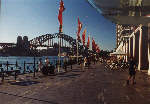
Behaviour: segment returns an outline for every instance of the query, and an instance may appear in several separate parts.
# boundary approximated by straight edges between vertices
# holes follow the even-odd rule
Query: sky
[[[17,36],[28,36],[30,40],[41,35],[49,34],[58,33],[59,27],[58,17],[59,3],[60,0],[1,0],[1,4],[0,25],[0,43],[5,42],[11,42],[16,43]],[[86,38],[89,35],[94,38],[97,44],[99,44],[100,48],[106,50],[111,50],[115,48],[115,24],[114,24],[110,21],[106,19],[94,8],[86,1],[88,0],[63,0],[64,2],[65,10],[63,13],[63,33],[64,33],[75,38],[76,38],[77,26],[78,25],[77,20],[78,16],[83,25],[80,36],[81,36],[84,29],[85,27],[87,30]]]

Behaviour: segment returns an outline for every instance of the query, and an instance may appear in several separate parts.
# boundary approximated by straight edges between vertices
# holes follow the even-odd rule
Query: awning
[[[115,51],[117,52],[110,53],[111,57],[113,55],[127,55],[124,51],[120,50]]]

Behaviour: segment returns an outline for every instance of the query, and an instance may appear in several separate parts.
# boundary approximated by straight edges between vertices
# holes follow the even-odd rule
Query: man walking
[[[128,75],[127,85],[129,85],[130,80],[132,80],[132,84],[136,84],[135,80],[136,68],[136,64],[132,57],[131,56],[129,63],[129,77]]]

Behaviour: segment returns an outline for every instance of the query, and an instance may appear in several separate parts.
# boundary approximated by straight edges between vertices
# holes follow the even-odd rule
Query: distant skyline
[[[17,38],[17,36],[28,36],[30,40],[36,37],[41,35],[48,34],[58,33],[59,25],[58,19],[57,16],[58,16],[59,2],[61,0],[1,0],[1,7],[0,28],[0,42],[11,42],[15,43]],[[73,36],[71,37],[76,38],[77,26],[77,17],[79,16],[80,19],[83,24],[83,27],[80,36],[82,35],[84,28],[88,29],[87,30],[86,38],[88,38],[88,34],[89,35],[95,39],[96,43],[98,43],[101,49],[107,49],[111,50],[115,48],[115,24],[111,23],[110,21],[106,19],[94,8],[85,0],[63,0],[65,8],[66,8],[63,14],[63,32],[68,35]]]

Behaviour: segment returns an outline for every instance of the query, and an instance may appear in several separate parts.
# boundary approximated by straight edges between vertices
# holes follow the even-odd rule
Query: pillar
[[[129,40],[129,57],[133,57],[133,37],[130,37]]]
[[[148,25],[148,56],[149,68],[148,73],[150,76],[150,22]]]
[[[126,40],[124,40],[124,47],[123,52],[127,53],[126,52]],[[124,56],[124,60],[126,61],[126,56]]]
[[[129,60],[130,54],[130,38],[128,38],[128,43],[127,50],[128,48],[127,53],[127,62]]]
[[[133,57],[135,57],[135,33],[132,38],[133,39],[132,43],[133,41],[133,52],[132,50],[133,54]]]
[[[135,33],[133,37],[133,57],[137,64],[139,64],[139,37],[140,31],[139,31]]]
[[[129,50],[128,44],[128,40],[126,38],[126,63],[128,60],[129,53],[128,48]]]
[[[140,30],[139,43],[139,59],[138,70],[147,70],[148,68],[148,27],[146,26],[142,26]]]

